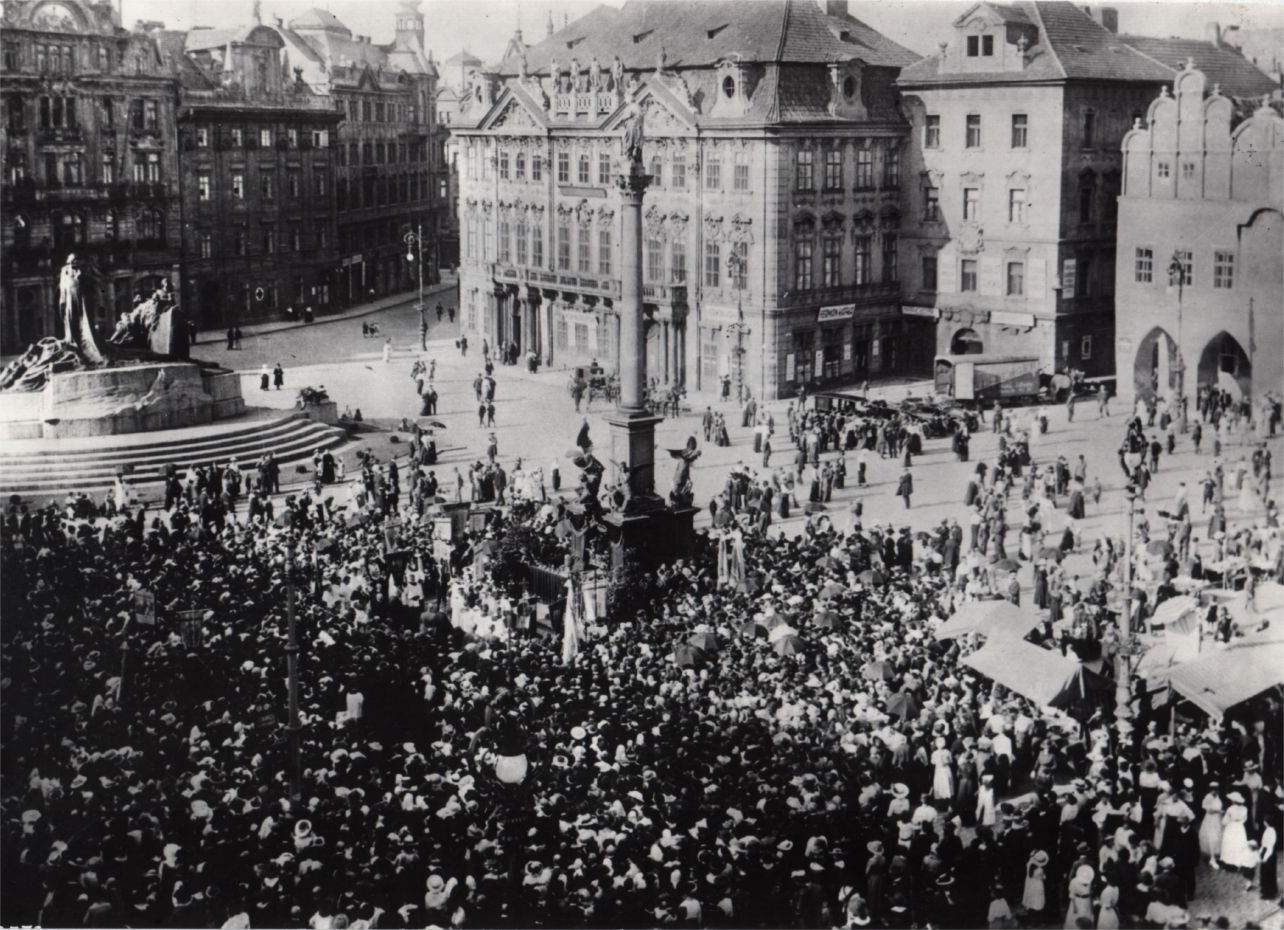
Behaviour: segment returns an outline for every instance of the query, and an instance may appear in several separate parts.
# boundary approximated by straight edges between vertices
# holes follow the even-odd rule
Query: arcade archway
[[[1137,397],[1151,398],[1158,394],[1163,395],[1175,388],[1178,357],[1176,341],[1163,328],[1155,327],[1139,343],[1134,363],[1134,392]]]
[[[958,330],[951,339],[950,350],[952,355],[982,354],[984,350],[983,340],[974,330],[968,328]]]
[[[1212,338],[1203,349],[1198,362],[1198,385],[1201,389],[1209,384],[1229,392],[1237,400],[1251,398],[1251,364],[1246,352],[1237,340],[1223,330]]]

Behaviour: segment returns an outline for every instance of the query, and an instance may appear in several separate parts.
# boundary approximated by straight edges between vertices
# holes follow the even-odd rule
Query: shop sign
[[[855,303],[850,304],[834,305],[821,307],[818,312],[817,323],[823,323],[843,321],[850,319],[854,316],[855,308]]]
[[[934,321],[939,319],[939,310],[935,307],[929,307],[906,305],[902,305],[902,315],[907,316],[928,318]]]

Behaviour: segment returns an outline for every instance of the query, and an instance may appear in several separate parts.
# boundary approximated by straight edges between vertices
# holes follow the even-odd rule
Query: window
[[[509,156],[508,152],[504,151],[499,153],[498,170],[498,175],[500,180],[509,180],[510,176],[510,171]]]
[[[209,202],[212,198],[212,190],[211,175],[208,173],[199,173],[197,177],[198,199],[200,201]]]
[[[680,155],[675,155],[671,164],[671,186],[675,189],[684,189],[686,176],[685,165],[685,158]]]
[[[645,245],[645,252],[646,264],[645,268],[646,280],[651,283],[658,283],[663,281],[663,259],[662,242],[655,238],[647,238]]]
[[[795,291],[806,291],[812,289],[812,276],[813,244],[810,239],[801,239],[795,242]]]
[[[152,242],[159,241],[164,238],[162,215],[156,210],[148,209],[143,211],[137,220],[136,229],[138,239]]]
[[[265,227],[262,232],[263,246],[263,252],[267,254],[274,254],[276,250],[276,232],[274,227]]]
[[[1081,339],[1080,355],[1082,360],[1089,360],[1092,355],[1092,335],[1084,335]]]
[[[233,128],[230,132],[231,145],[236,148],[242,148],[244,145],[244,137],[243,130],[239,128]]]
[[[516,154],[514,164],[514,176],[516,180],[521,181],[525,179],[525,158],[524,154],[520,152]]]
[[[263,200],[270,201],[274,199],[274,188],[272,175],[264,173],[260,177],[261,185],[261,195]]]
[[[1074,297],[1089,297],[1092,291],[1091,285],[1092,281],[1090,272],[1092,267],[1091,255],[1081,252],[1076,256],[1076,271]]]
[[[899,149],[890,149],[885,153],[883,185],[884,189],[894,190],[900,187],[900,168],[901,158]]]
[[[237,230],[234,234],[234,251],[236,255],[242,257],[247,254],[247,239],[244,230]]]
[[[259,147],[266,149],[271,147],[273,143],[273,134],[271,129],[267,128],[261,128],[259,134]]]
[[[538,181],[542,180],[542,162],[539,155],[533,155],[531,160],[530,171],[530,176],[532,181]]]
[[[729,265],[729,273],[732,287],[738,290],[744,290],[747,286],[749,270],[748,265],[748,242],[740,241],[733,244],[732,250],[737,259],[736,263]]]
[[[686,280],[686,256],[685,241],[676,238],[671,244],[670,259],[672,282],[676,284],[684,284]]]
[[[558,270],[568,272],[571,270],[571,261],[570,228],[567,226],[559,226],[558,231],[557,254],[557,262]]]
[[[898,263],[898,238],[893,232],[885,232],[882,238],[882,283],[894,283],[899,280]]]
[[[718,243],[714,241],[706,241],[704,259],[704,285],[708,288],[721,288],[720,269],[720,249]]]
[[[857,153],[856,166],[856,178],[855,182],[857,190],[869,190],[873,188],[873,152],[869,149],[858,149]]]
[[[511,228],[509,220],[505,217],[501,217],[498,224],[498,240],[497,261],[504,264],[508,264],[511,260]]]
[[[288,128],[286,131],[286,140],[288,149],[297,149],[299,146],[299,131],[295,128]],[[315,134],[314,132],[314,146],[315,144]],[[342,150],[339,155],[342,157]]]
[[[924,220],[934,222],[940,220],[939,190],[935,187],[929,186],[924,188],[924,209],[923,216]]]
[[[1089,178],[1081,181],[1079,192],[1079,222],[1088,223],[1092,221],[1093,211],[1093,204],[1095,197],[1095,182]]]
[[[825,236],[822,245],[822,286],[827,288],[838,287],[841,282],[841,239],[837,236]]]
[[[969,114],[966,118],[966,125],[965,144],[967,148],[978,148],[981,144],[981,118],[979,114]]]
[[[570,180],[569,157],[569,153],[560,151],[557,155],[557,179],[559,184],[568,184]]]
[[[18,247],[25,248],[30,246],[31,236],[31,228],[29,220],[24,215],[17,215],[14,219],[12,224],[13,234],[13,244]]]
[[[146,129],[151,130],[157,130],[159,122],[159,104],[155,101],[149,100],[144,103],[144,124]]]
[[[963,259],[961,262],[961,285],[960,290],[966,292],[975,292],[977,289],[977,261],[974,259]]]
[[[1011,148],[1028,148],[1028,114],[1013,114],[1011,118]]]
[[[297,252],[302,251],[302,230],[297,224],[290,227],[290,247],[292,251]]]
[[[657,187],[662,185],[663,162],[657,154],[651,158],[648,172],[652,180],[652,185]]]
[[[598,181],[599,185],[606,186],[610,185],[611,163],[611,156],[607,153],[600,153],[598,159]]]
[[[213,257],[213,234],[207,231],[202,231],[199,235],[199,254],[201,259],[208,259]]]
[[[231,176],[231,188],[233,199],[243,200],[245,195],[244,186],[244,174],[235,171]]]
[[[114,180],[114,156],[109,153],[104,153],[101,158],[100,175],[101,183],[106,184],[111,184]]]
[[[609,277],[612,273],[612,234],[610,228],[601,228],[598,234],[598,276]]]
[[[705,188],[708,190],[719,190],[721,186],[720,173],[720,161],[718,155],[711,151],[705,162]]]
[[[326,172],[322,169],[314,167],[312,172],[314,192],[314,196],[320,199],[326,198],[328,190]]]
[[[975,222],[979,220],[979,188],[964,188],[963,195],[963,220]]]
[[[801,150],[796,153],[795,184],[796,189],[802,191],[809,191],[814,188],[813,167],[813,153],[809,150]]]
[[[1135,249],[1134,278],[1135,283],[1151,283],[1153,279],[1153,249],[1139,247]]]
[[[750,190],[749,177],[750,165],[745,162],[738,161],[734,166],[733,187],[734,191],[746,191]]]
[[[22,96],[14,94],[5,98],[7,127],[12,131],[21,131],[25,125],[25,116]]]
[[[855,276],[854,281],[857,286],[865,286],[871,283],[872,277],[872,240],[870,236],[856,236],[855,241]]]
[[[1089,109],[1084,111],[1082,129],[1082,147],[1086,148],[1090,148],[1094,147],[1095,142],[1094,138],[1095,134],[1095,110]]]
[[[1022,188],[1009,189],[1008,218],[1009,223],[1022,224],[1026,223],[1026,190]]]
[[[113,242],[117,241],[118,235],[118,220],[117,215],[113,210],[108,210],[105,215],[104,222],[104,239],[108,242]]]
[[[967,57],[978,57],[980,50],[980,37],[973,35],[966,38],[966,51]]]
[[[1227,251],[1214,251],[1214,289],[1229,289],[1233,287],[1234,281],[1234,254]]]
[[[989,57],[994,55],[994,37],[991,35],[984,35],[982,38],[982,56]]]
[[[577,166],[577,180],[580,185],[586,186],[591,183],[591,166],[588,154],[581,154],[578,159]]]
[[[527,263],[528,251],[528,238],[529,232],[527,222],[523,219],[518,219],[515,226],[515,261],[518,266],[525,266]]]
[[[1170,177],[1170,163],[1167,161],[1157,161],[1156,169],[1157,177],[1159,178],[1166,179]]]
[[[1007,262],[1007,277],[1006,296],[1024,296],[1024,262]]]
[[[313,130],[311,134],[312,142],[312,147],[318,149],[329,148],[329,134],[328,130]],[[297,138],[291,146],[292,147],[297,147]]]
[[[920,260],[921,282],[921,289],[925,291],[936,291],[937,287],[937,257],[934,255],[923,255]]]
[[[531,264],[536,267],[543,267],[543,249],[542,226],[537,223],[532,227],[531,246]]]
[[[85,221],[81,215],[73,213],[65,213],[58,217],[54,228],[55,248],[60,250],[84,243],[85,239]]]
[[[838,149],[830,149],[825,152],[824,179],[824,190],[839,190],[842,186],[842,151]]]
[[[293,199],[300,197],[301,191],[301,173],[297,170],[292,170],[287,173],[287,178],[289,197]]]
[[[1194,162],[1184,161],[1181,166],[1181,172],[1183,180],[1193,180],[1196,176],[1196,165]]]
[[[923,148],[940,148],[940,115],[927,115],[925,118]]]

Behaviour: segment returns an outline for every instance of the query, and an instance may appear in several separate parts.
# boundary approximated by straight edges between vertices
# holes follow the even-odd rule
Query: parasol
[[[709,632],[699,632],[694,635],[688,640],[688,644],[704,652],[710,652],[717,651],[720,645],[716,634]]]
[[[825,584],[821,589],[819,595],[821,599],[830,599],[838,597],[846,593],[846,588],[832,581]]]
[[[857,577],[860,582],[868,584],[880,585],[885,582],[884,576],[876,570],[872,569],[868,569],[861,572]]]
[[[796,655],[801,654],[804,650],[803,640],[798,635],[788,635],[777,639],[774,643],[775,652],[782,656]]]
[[[815,619],[815,623],[818,628],[826,630],[835,630],[840,628],[841,624],[841,618],[836,612],[825,610],[816,615]]]
[[[675,648],[673,656],[675,664],[681,668],[695,668],[703,664],[704,654],[697,648],[688,644],[680,644]]]
[[[904,719],[917,716],[920,710],[918,701],[912,693],[905,691],[901,691],[891,696],[887,702],[887,713],[894,716],[898,716]]]
[[[863,673],[868,680],[891,680],[895,674],[891,664],[884,660],[876,660],[868,663],[862,669]]]

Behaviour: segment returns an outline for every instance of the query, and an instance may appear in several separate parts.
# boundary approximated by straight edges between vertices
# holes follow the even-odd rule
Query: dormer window
[[[855,78],[848,76],[843,83],[843,93],[846,98],[850,99],[855,95],[857,84]]]
[[[966,52],[968,57],[992,57],[994,53],[994,44],[992,35],[988,35],[978,36],[975,35],[967,37],[966,44]]]

